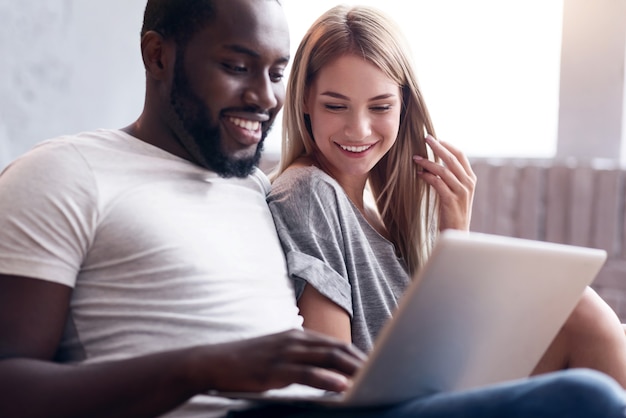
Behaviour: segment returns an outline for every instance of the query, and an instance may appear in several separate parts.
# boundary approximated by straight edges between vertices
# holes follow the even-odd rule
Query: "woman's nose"
[[[359,140],[370,136],[372,132],[370,120],[368,116],[360,111],[352,112],[345,129],[346,136],[352,139]]]

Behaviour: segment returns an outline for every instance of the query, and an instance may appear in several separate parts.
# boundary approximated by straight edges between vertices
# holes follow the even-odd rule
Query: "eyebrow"
[[[224,49],[230,50],[236,53],[243,54],[251,57],[257,59],[261,58],[261,54],[254,50],[238,44],[230,44],[224,46]],[[279,63],[288,63],[290,56],[282,56],[276,61]]]
[[[348,97],[336,92],[330,91],[326,91],[319,94],[322,96],[327,96],[333,98],[350,101]],[[368,101],[373,101],[387,99],[396,96],[395,94],[385,93],[368,99]]]

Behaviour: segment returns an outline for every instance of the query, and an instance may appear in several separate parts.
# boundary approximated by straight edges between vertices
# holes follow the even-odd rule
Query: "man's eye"
[[[247,69],[245,66],[234,64],[227,63],[223,63],[223,66],[228,70],[237,73],[242,73],[247,71]]]
[[[284,79],[284,75],[283,73],[273,72],[274,73],[270,73],[270,78],[272,82],[279,82],[283,80]]]

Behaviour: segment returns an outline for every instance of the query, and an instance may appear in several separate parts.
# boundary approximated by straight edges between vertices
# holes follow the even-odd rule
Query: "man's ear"
[[[141,45],[142,57],[146,71],[149,74],[154,78],[160,80],[166,79],[169,72],[174,63],[175,52],[173,43],[165,41],[161,35],[154,31],[148,31],[143,36],[141,40]]]

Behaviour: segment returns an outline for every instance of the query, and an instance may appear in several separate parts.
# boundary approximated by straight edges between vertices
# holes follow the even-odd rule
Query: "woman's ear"
[[[172,42],[166,42],[160,34],[154,31],[148,31],[143,36],[141,40],[141,45],[142,57],[146,71],[152,77],[159,80],[167,79],[167,75],[170,71],[174,61],[174,46]]]

